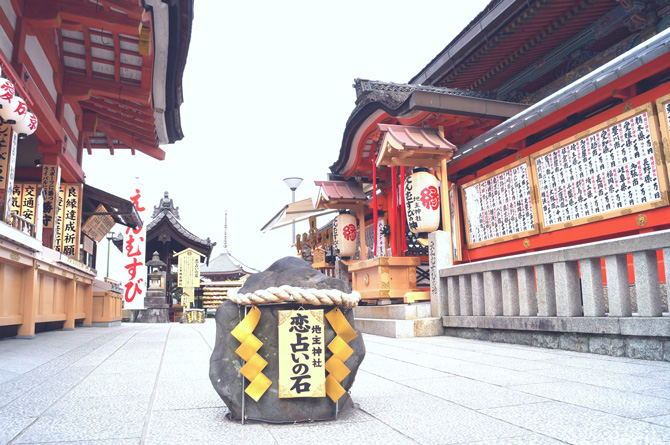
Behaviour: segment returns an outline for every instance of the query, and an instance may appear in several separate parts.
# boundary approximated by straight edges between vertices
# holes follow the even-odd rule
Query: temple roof
[[[233,274],[238,273],[251,274],[259,272],[259,271],[243,264],[229,253],[227,250],[226,252],[222,253],[210,261],[207,266],[202,266],[200,270],[201,275],[205,276],[210,275]]]
[[[169,197],[168,192],[165,192],[165,196],[161,200],[158,206],[154,207],[153,220],[147,224],[147,252],[159,251],[163,251],[162,244],[170,243],[171,249],[177,253],[189,247],[202,254],[209,260],[213,247],[217,244],[209,239],[203,239],[197,236],[182,226],[178,219],[178,207],[175,208],[172,201]]]

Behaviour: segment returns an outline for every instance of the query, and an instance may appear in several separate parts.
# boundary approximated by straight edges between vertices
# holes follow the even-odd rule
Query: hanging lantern
[[[0,106],[4,107],[4,106],[9,104],[15,94],[15,88],[12,82],[5,78],[0,77]]]
[[[438,229],[440,221],[440,209],[439,182],[435,176],[429,173],[427,168],[416,168],[411,175],[406,178],[404,186],[405,208],[407,216],[408,227],[412,233],[418,234],[420,238],[425,238],[428,232],[433,232]]]
[[[356,241],[357,233],[356,218],[348,212],[341,212],[336,218],[333,223],[333,237],[334,241],[333,245],[335,253],[342,258],[346,258],[354,256],[356,252]]]
[[[36,131],[38,124],[38,120],[35,114],[31,112],[27,112],[26,117],[22,120],[12,125],[15,132],[19,134],[19,138],[24,138],[32,134]]]
[[[25,118],[28,111],[26,102],[21,98],[17,96],[14,96],[7,105],[3,105],[0,109],[0,117],[6,122],[12,124],[19,122]]]

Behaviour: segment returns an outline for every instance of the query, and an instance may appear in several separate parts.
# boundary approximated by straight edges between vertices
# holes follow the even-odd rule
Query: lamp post
[[[109,278],[110,255],[110,246],[111,242],[115,237],[115,236],[114,232],[109,232],[106,237],[108,241],[107,261],[107,264],[106,277]]]
[[[292,203],[295,203],[295,191],[299,186],[304,179],[297,177],[290,177],[283,179],[283,180],[290,189],[292,193]],[[295,222],[293,222],[292,227],[292,244],[295,243]]]

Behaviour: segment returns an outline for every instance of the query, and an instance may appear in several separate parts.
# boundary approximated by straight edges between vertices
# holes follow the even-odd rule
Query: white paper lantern
[[[23,99],[15,95],[8,104],[4,105],[0,110],[0,117],[8,123],[13,124],[19,122],[25,118],[28,112],[27,104]]]
[[[11,99],[15,96],[15,88],[12,82],[5,78],[0,77],[0,106],[4,106],[10,103]]]
[[[404,186],[405,207],[407,216],[408,227],[412,233],[419,234],[423,237],[426,233],[437,231],[440,221],[440,207],[439,182],[435,176],[429,173],[427,169],[423,168],[416,168],[411,175],[406,178]]]
[[[12,125],[14,131],[20,135],[20,137],[24,137],[28,136],[32,134],[36,131],[38,124],[38,120],[36,115],[31,112],[27,112],[26,117],[22,120]]]
[[[352,215],[348,213],[340,213],[333,222],[333,233],[335,253],[339,256],[345,258],[354,256],[356,252],[356,243],[357,231],[356,218]]]

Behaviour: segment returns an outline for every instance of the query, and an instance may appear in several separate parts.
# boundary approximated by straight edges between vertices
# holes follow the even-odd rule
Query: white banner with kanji
[[[144,302],[144,298],[146,293],[147,271],[147,267],[145,263],[146,253],[146,220],[149,216],[146,208],[141,205],[143,201],[140,189],[136,188],[130,198],[139,214],[143,223],[142,227],[136,229],[126,228],[123,241],[124,295],[123,309],[145,309]]]

